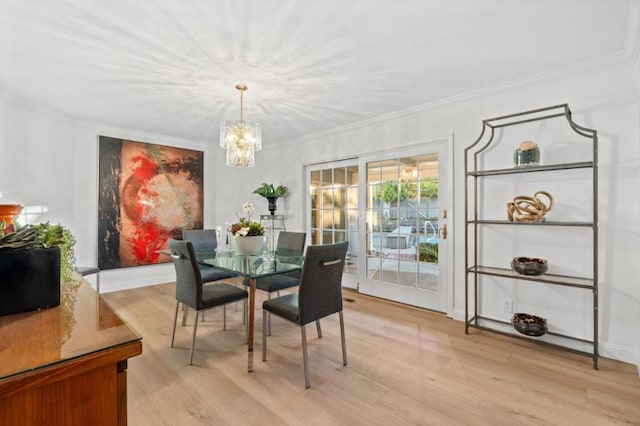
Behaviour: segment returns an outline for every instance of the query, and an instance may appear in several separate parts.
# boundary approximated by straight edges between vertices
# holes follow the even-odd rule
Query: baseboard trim
[[[161,274],[145,279],[115,280],[110,281],[101,277],[101,293],[107,293],[131,289],[171,282],[175,282],[175,273],[169,273],[165,274]]]
[[[631,364],[636,364],[637,362],[637,366],[640,370],[640,362],[637,361],[637,355],[635,349],[628,347],[624,347],[619,345],[604,343],[600,342],[599,347],[599,352],[600,356]]]

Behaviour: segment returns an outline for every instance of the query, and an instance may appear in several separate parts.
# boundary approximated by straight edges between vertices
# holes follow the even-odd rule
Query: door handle
[[[445,225],[444,223],[440,228],[439,231],[439,237],[444,240],[447,239],[448,232],[446,223]]]

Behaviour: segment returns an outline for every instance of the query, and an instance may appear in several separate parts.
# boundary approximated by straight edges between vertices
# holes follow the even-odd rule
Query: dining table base
[[[248,334],[248,372],[254,372],[253,362],[254,348],[255,338],[254,334],[255,316],[255,304],[256,282],[256,278],[249,278],[249,291]]]

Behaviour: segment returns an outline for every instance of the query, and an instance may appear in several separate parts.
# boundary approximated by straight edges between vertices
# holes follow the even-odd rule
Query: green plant
[[[0,250],[25,250],[43,248],[59,247],[61,254],[61,277],[63,282],[70,282],[74,280],[73,276],[75,269],[75,253],[74,249],[76,241],[70,230],[59,224],[53,225],[47,222],[42,224],[28,225],[17,230],[0,237]]]
[[[233,235],[238,236],[260,236],[264,235],[264,226],[258,222],[250,220],[246,218],[240,218],[238,222],[232,225],[231,231]]]
[[[419,243],[419,261],[438,263],[438,244],[434,243],[428,243]]]
[[[386,181],[380,186],[374,187],[373,192],[373,199],[381,201],[387,203],[404,200],[408,198],[409,194],[409,187],[406,182],[401,182],[398,186],[398,183],[393,181]]]
[[[233,224],[231,227],[231,231],[232,235],[237,236],[260,236],[264,235],[264,229],[263,225],[255,221],[251,221],[251,214],[255,209],[253,203],[249,202],[245,202],[242,207],[244,212],[248,217],[242,217],[238,216],[239,219],[237,223]]]
[[[439,183],[438,178],[434,177],[429,177],[421,180],[420,185],[420,195],[422,199],[429,199],[438,195],[439,187]]]
[[[278,198],[284,196],[288,193],[288,189],[286,186],[280,185],[275,188],[273,184],[263,183],[260,187],[256,188],[253,192],[265,198],[274,197]]]

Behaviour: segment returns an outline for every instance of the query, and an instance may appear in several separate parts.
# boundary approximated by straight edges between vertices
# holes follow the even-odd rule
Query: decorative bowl
[[[541,318],[536,316],[524,313],[515,313],[512,319],[512,324],[515,329],[519,332],[526,335],[531,336],[541,336],[547,333],[547,324],[546,319]]]
[[[518,257],[514,257],[511,263],[511,268],[516,272],[522,275],[528,275],[535,276],[543,274],[548,271],[547,260],[540,258]]]

